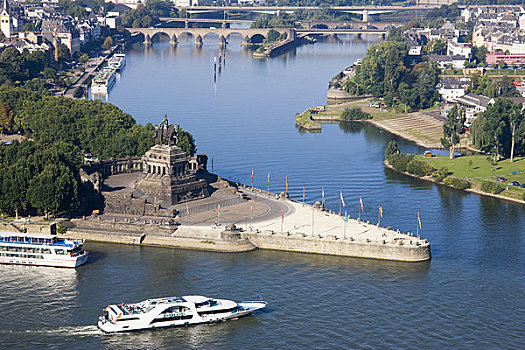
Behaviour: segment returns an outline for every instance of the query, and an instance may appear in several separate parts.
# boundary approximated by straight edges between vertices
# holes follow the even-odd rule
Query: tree
[[[511,135],[511,143],[510,158],[510,162],[513,162],[515,144],[516,140],[516,131],[520,126],[524,118],[523,109],[522,104],[517,105],[513,104],[511,108],[510,112],[508,116]]]
[[[104,41],[101,47],[104,49],[108,49],[112,47],[113,45],[113,41],[111,37],[109,36],[107,36]]]
[[[77,184],[70,169],[61,164],[48,163],[41,172],[30,181],[27,193],[28,198],[31,205],[40,212],[47,214],[49,212],[56,213],[59,211],[72,209],[77,202],[78,198],[77,193]]]
[[[11,131],[13,124],[13,113],[10,107],[2,103],[0,103],[0,135],[3,134],[4,130],[8,131],[7,132]]]
[[[394,140],[392,140],[388,142],[385,148],[384,155],[385,153],[385,159],[388,159],[393,154],[399,154],[400,152],[400,150],[396,141]]]
[[[267,38],[267,42],[273,42],[279,40],[280,34],[279,32],[273,29],[271,29],[268,31]]]
[[[503,69],[507,67],[507,64],[503,61],[505,60],[500,60],[498,63],[498,67],[501,69]]]
[[[509,123],[509,115],[511,112],[513,103],[510,100],[499,99],[493,104],[488,106],[486,111],[482,113],[483,123],[483,129],[482,130],[484,143],[482,150],[494,153],[494,162],[507,155],[506,151],[511,149],[510,145],[511,141]]]
[[[447,122],[443,126],[443,138],[441,138],[441,143],[444,148],[449,150],[449,155],[450,159],[454,159],[454,154],[455,146],[460,142],[460,138],[459,134],[462,132],[465,119],[465,115],[464,111],[458,109],[456,104],[447,114]]]

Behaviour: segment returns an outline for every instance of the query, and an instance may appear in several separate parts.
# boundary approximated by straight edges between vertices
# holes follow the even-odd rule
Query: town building
[[[470,59],[472,54],[472,48],[470,43],[460,43],[452,41],[448,41],[447,44],[447,55],[450,56],[461,56],[467,59]]]
[[[439,92],[443,100],[450,103],[455,102],[456,99],[465,95],[465,87],[463,83],[458,80],[454,78],[443,78],[437,86]]]

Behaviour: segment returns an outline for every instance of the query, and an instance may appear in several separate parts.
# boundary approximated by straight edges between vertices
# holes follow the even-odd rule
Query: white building
[[[447,102],[454,102],[458,98],[465,95],[465,90],[463,86],[457,79],[453,78],[445,78],[441,80],[437,87],[440,94],[443,100]]]
[[[4,0],[2,9],[0,13],[0,29],[6,38],[10,38],[12,36],[13,30],[13,25],[9,7],[8,0]]]
[[[452,41],[448,41],[447,46],[447,55],[452,56],[461,56],[467,59],[470,59],[472,52],[471,44],[469,43],[459,43]]]
[[[172,1],[176,7],[185,7],[198,6],[198,0],[172,0]]]

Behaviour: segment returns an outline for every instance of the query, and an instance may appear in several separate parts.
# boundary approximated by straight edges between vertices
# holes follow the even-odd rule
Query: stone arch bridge
[[[130,32],[132,36],[140,35],[140,34],[144,36],[144,44],[148,45],[152,43],[153,39],[159,36],[168,36],[171,44],[176,45],[180,36],[185,35],[190,35],[194,37],[196,46],[202,45],[204,37],[208,35],[217,35],[219,38],[219,45],[224,46],[227,44],[227,40],[230,35],[236,34],[241,35],[245,43],[251,43],[255,37],[267,38],[268,32],[272,29],[280,33],[281,34],[286,33],[288,38],[295,39],[296,33],[294,29],[286,28],[256,28],[252,29],[208,28],[125,28]]]

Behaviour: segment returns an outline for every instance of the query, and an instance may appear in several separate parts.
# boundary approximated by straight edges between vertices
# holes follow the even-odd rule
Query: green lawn
[[[515,180],[521,184],[525,183],[525,157],[516,157],[512,164],[508,159],[500,161],[494,166],[484,155],[462,156],[452,159],[447,156],[435,156],[429,159],[419,154],[418,158],[426,161],[431,164],[433,168],[438,169],[445,167],[456,177],[469,180],[474,183],[481,183],[484,181],[496,181],[498,177],[503,177],[507,179],[505,183],[507,186]],[[525,189],[513,186],[509,186],[509,190],[504,192],[524,193]]]

